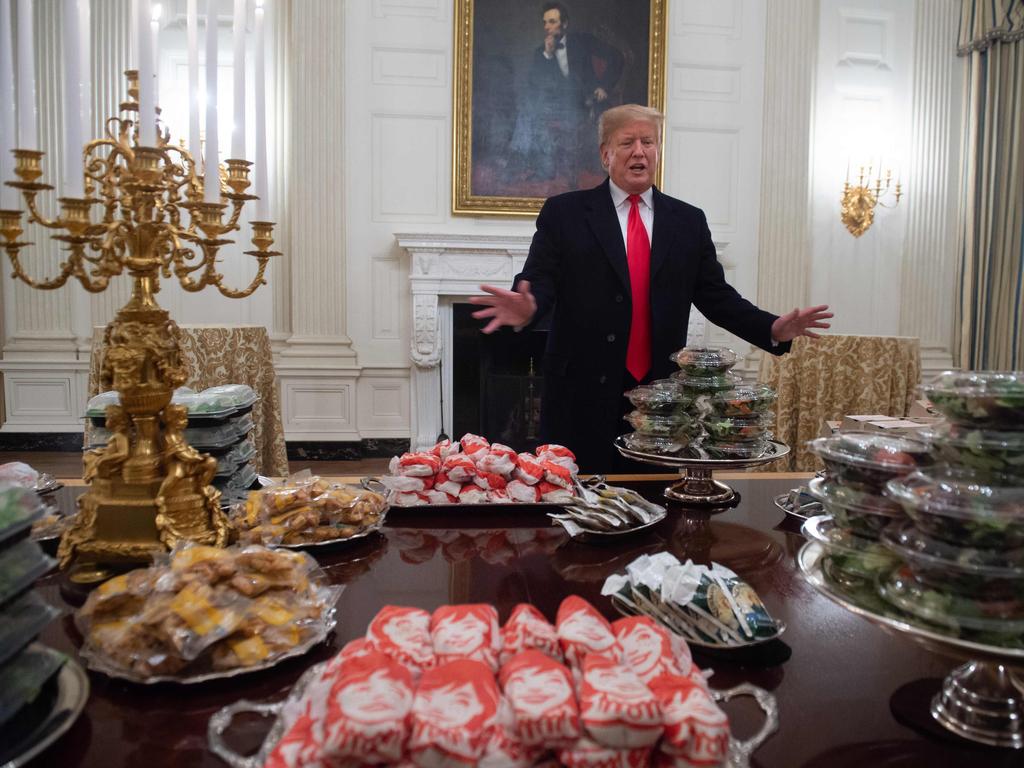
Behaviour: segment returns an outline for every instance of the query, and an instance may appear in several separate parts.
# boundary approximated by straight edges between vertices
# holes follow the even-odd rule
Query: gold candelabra
[[[139,145],[137,72],[127,71],[129,100],[119,105],[123,116],[107,118],[105,137],[88,142],[83,149],[84,198],[60,197],[61,215],[53,220],[41,215],[35,198],[54,186],[40,182],[42,151],[15,148],[17,180],[6,183],[21,192],[28,210],[28,221],[59,232],[52,237],[65,244],[66,257],[54,278],[33,279],[21,263],[21,250],[32,243],[20,242],[22,210],[0,210],[0,231],[16,277],[36,289],[57,289],[74,277],[88,292],[103,292],[112,278],[127,272],[134,281],[131,298],[105,330],[100,386],[119,391],[120,405],[108,407],[106,419],[112,435],[106,446],[86,453],[84,478],[90,487],[79,499],[79,514],[60,542],[59,556],[62,569],[72,567],[71,579],[83,582],[102,580],[117,566],[147,561],[183,540],[221,546],[227,544],[229,525],[219,505],[220,494],[210,483],[216,470],[215,459],[192,448],[183,437],[188,413],[171,402],[172,392],[188,379],[188,368],[181,355],[179,327],[155,301],[161,279],[176,279],[186,291],[197,292],[211,285],[230,299],[248,297],[263,283],[273,244],[273,222],[252,222],[252,242],[258,267],[252,282],[241,290],[229,288],[217,268],[218,249],[235,241],[224,237],[237,229],[243,205],[257,197],[248,194],[250,161],[229,158],[218,202],[204,202],[204,186],[197,157],[169,143],[169,132],[158,127],[156,146]],[[95,205],[102,212],[93,222]]]
[[[880,172],[873,183],[870,179],[873,169],[869,166],[866,173],[863,165],[859,170],[858,182],[852,185],[848,177],[844,184],[841,202],[841,220],[853,237],[859,237],[870,228],[874,219],[874,211],[877,204],[887,208],[895,208],[902,196],[901,183],[897,180],[893,190],[891,169],[885,172],[884,181]],[[880,198],[894,190],[894,200],[890,206],[882,202]]]

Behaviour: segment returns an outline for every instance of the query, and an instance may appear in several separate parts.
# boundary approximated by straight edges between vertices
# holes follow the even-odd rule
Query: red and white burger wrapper
[[[621,648],[623,661],[647,684],[654,678],[666,674],[688,676],[693,668],[692,659],[689,648],[683,639],[665,629],[646,616],[639,616],[620,619],[612,623],[612,629]]]
[[[514,478],[528,485],[534,485],[544,479],[544,473],[543,462],[535,456],[529,453],[519,453],[517,459],[517,466],[513,473]]]
[[[434,665],[435,659],[430,632],[431,615],[427,611],[417,608],[396,606],[385,606],[377,614],[368,627],[366,637],[374,648],[407,667],[416,679],[424,669]]]
[[[574,594],[563,600],[558,610],[556,620],[556,630],[566,661],[570,666],[580,668],[585,656],[590,653],[603,654],[616,660],[621,657],[621,651],[610,624],[590,603]]]
[[[457,453],[447,456],[444,460],[442,466],[443,471],[447,474],[448,478],[459,483],[464,483],[472,480],[476,473],[476,466],[472,459],[466,455]]]
[[[488,604],[444,605],[435,610],[431,618],[430,631],[435,656],[439,665],[458,659],[473,659],[485,664],[495,673],[498,669],[498,658],[502,641],[496,608]]]
[[[408,717],[414,697],[413,681],[408,669],[381,653],[374,653],[352,659],[343,665],[329,695],[324,753],[332,765],[356,760],[359,764],[392,763],[401,758],[408,733]]]
[[[575,497],[573,491],[568,488],[553,484],[545,480],[541,480],[536,486],[541,494],[542,501],[552,503],[558,503],[562,504],[572,502]]]
[[[460,503],[464,503],[472,504],[483,503],[487,501],[487,492],[471,483],[464,486],[459,494],[459,499]]]
[[[301,714],[286,731],[264,763],[264,768],[327,768],[327,764],[322,758],[322,731],[323,719],[317,720],[313,715]]]
[[[537,503],[541,500],[540,493],[536,485],[529,485],[520,480],[516,479],[510,481],[506,487],[506,491],[510,499],[515,502],[522,503]]]
[[[515,655],[527,650],[537,650],[560,662],[563,661],[563,655],[556,630],[535,607],[526,603],[516,605],[501,631],[503,641],[500,660],[503,665]]]
[[[387,475],[380,478],[381,483],[391,491],[395,493],[421,493],[431,489],[434,485],[434,476]]]
[[[661,736],[664,729],[661,708],[658,700],[645,683],[625,665],[599,654],[591,653],[583,661],[579,700],[581,719],[588,735],[600,744],[617,749],[629,749],[654,745]]]
[[[501,668],[499,679],[503,692],[514,714],[520,738],[526,745],[550,747],[573,744],[581,735],[579,712],[570,671],[564,666],[538,650],[527,650],[515,656]]]
[[[649,686],[661,705],[664,722],[664,737],[658,750],[669,760],[661,760],[658,765],[673,766],[718,766],[724,764],[728,751],[729,729],[727,716],[714,702],[705,686],[689,677],[666,675],[653,679]]]
[[[491,450],[477,460],[477,467],[480,472],[485,472],[498,474],[506,478],[510,477],[516,466],[516,453],[512,451],[510,456],[508,452],[495,451],[493,445]]]
[[[462,488],[462,483],[453,479],[445,472],[441,470],[434,478],[434,490],[442,491],[457,498]]]
[[[496,720],[500,694],[492,672],[485,664],[473,660],[461,659],[425,671],[415,695],[411,715],[411,730],[408,746],[409,756],[413,763],[423,768],[474,766],[482,756],[490,731]]]
[[[504,490],[507,485],[506,479],[500,475],[490,472],[479,470],[477,475],[473,481],[477,486],[484,490]]]
[[[488,452],[490,448],[490,443],[484,438],[480,436],[467,433],[460,440],[463,452],[475,462]]]
[[[557,751],[557,756],[560,764],[570,768],[648,768],[651,748],[639,748],[623,750],[612,749],[599,744],[588,738],[583,737],[571,747]]]
[[[397,466],[390,466],[392,474],[412,476],[434,476],[441,468],[441,461],[439,457],[429,452],[420,452],[416,453],[405,453],[398,457]],[[395,464],[393,459],[391,465]]]
[[[551,484],[566,488],[572,488],[572,472],[567,468],[554,462],[547,460],[543,460],[542,464],[545,474],[544,479]]]
[[[482,757],[477,764],[478,768],[530,768],[546,750],[542,747],[534,747],[524,744],[518,733],[513,712],[505,697],[500,698],[496,720],[487,735]]]

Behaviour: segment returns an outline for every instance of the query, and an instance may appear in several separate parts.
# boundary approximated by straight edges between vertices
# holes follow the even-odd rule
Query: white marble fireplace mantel
[[[413,451],[431,447],[442,430],[452,431],[452,377],[453,363],[452,306],[463,297],[480,294],[480,283],[510,287],[514,276],[521,270],[525,262],[532,236],[459,235],[455,234],[395,234],[396,242],[409,253],[412,303],[411,384],[413,405],[411,442]]]

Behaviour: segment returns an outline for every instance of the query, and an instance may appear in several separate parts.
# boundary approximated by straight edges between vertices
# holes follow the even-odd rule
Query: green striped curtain
[[[960,365],[972,369],[1024,369],[1024,0],[963,0],[958,54],[967,58],[965,93],[964,168],[959,239],[960,255],[960,297],[956,315]]]

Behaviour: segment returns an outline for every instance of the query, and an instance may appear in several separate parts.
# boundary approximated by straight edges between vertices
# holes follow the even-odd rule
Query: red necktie
[[[632,314],[626,361],[626,367],[630,374],[639,382],[647,375],[651,365],[651,325],[649,291],[650,279],[650,243],[646,229],[640,215],[639,207],[640,197],[636,194],[628,196],[631,205],[627,226],[627,258],[629,270],[632,299]]]

